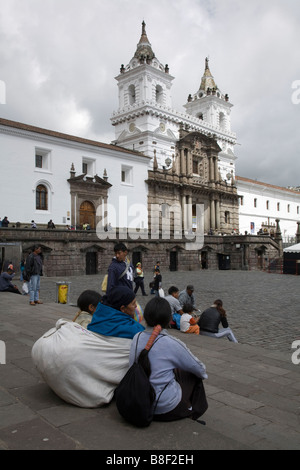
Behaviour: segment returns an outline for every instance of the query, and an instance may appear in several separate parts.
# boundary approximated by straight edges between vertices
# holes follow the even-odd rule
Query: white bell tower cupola
[[[235,178],[235,165],[236,157],[234,153],[234,146],[236,142],[236,138],[231,129],[231,109],[233,106],[229,101],[228,94],[223,94],[217,85],[209,67],[209,59],[205,58],[205,68],[198,91],[194,95],[189,94],[187,102],[184,106],[187,114],[199,119],[206,127],[211,128],[212,132],[216,137],[218,143],[222,150],[219,154],[218,160],[219,162],[218,166],[221,178],[228,183],[232,183]]]
[[[229,102],[229,98],[226,93],[224,96],[216,84],[214,78],[211,73],[209,67],[209,61],[207,57],[205,60],[205,69],[199,89],[194,95],[189,95],[188,102],[184,105],[187,113],[200,119],[203,120],[212,125],[220,128],[226,131],[231,131],[230,112],[232,106]]]
[[[115,144],[130,149],[141,152],[148,156],[153,158],[155,153],[159,167],[165,165],[165,160],[170,161],[174,152],[175,143],[178,136],[176,123],[170,123],[170,111],[172,107],[171,89],[173,77],[169,74],[168,65],[163,65],[156,57],[147,36],[145,21],[142,25],[142,33],[134,55],[127,66],[121,65],[120,73],[116,78],[119,91],[119,109],[113,113],[111,120],[115,130]]]

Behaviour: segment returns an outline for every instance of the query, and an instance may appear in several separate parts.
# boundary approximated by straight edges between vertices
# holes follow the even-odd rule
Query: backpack
[[[140,332],[136,342],[135,361],[129,369],[115,390],[115,398],[117,408],[120,414],[125,420],[138,427],[146,427],[150,425],[153,419],[156,407],[161,394],[168,384],[162,390],[157,400],[155,392],[143,368],[136,358],[137,346],[139,337],[142,332]],[[157,338],[154,344],[159,338]]]

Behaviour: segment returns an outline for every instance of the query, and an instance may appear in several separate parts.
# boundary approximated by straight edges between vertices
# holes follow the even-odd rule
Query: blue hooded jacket
[[[88,325],[87,329],[96,333],[106,336],[111,336],[124,338],[128,338],[132,339],[135,335],[137,333],[146,329],[141,324],[136,321],[127,314],[111,307],[110,306],[99,303],[93,315],[91,323]]]

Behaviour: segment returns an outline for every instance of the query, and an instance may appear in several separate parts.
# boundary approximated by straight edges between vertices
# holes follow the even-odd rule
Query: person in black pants
[[[147,295],[144,288],[144,275],[141,263],[139,261],[136,265],[134,280],[136,287],[135,285],[134,293],[136,294],[139,288],[141,288],[142,294],[143,296],[147,296]]]

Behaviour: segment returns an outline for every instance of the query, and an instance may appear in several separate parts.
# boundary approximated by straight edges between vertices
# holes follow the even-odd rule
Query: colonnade
[[[191,195],[185,196],[187,195],[182,195],[181,198],[182,218],[183,228],[188,231],[192,229],[193,223],[193,200]],[[212,196],[209,202],[208,208],[209,210],[209,216],[208,221],[209,227],[205,227],[206,230],[212,229],[215,230],[220,230],[220,200],[217,196]]]
[[[191,195],[182,195],[181,199],[182,217],[183,225],[184,229],[189,230],[192,228],[193,216],[193,201]],[[220,200],[218,195],[212,195],[209,204],[209,222],[210,226],[205,228],[215,230],[220,229]],[[180,176],[188,176],[192,174],[193,168],[193,160],[192,151],[188,148],[182,147],[179,149],[180,159]],[[215,183],[219,181],[218,159],[218,155],[208,155],[209,173],[208,182],[212,188]]]

